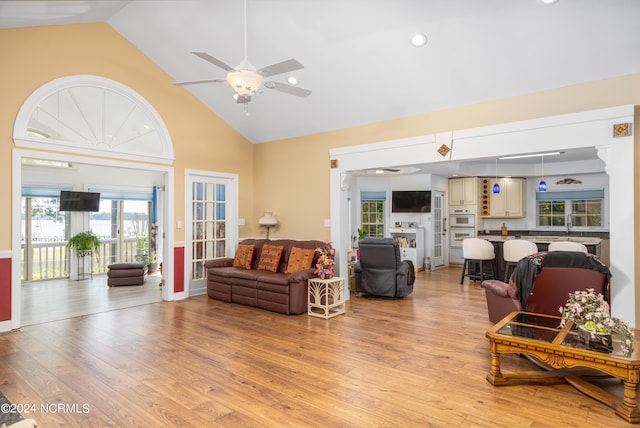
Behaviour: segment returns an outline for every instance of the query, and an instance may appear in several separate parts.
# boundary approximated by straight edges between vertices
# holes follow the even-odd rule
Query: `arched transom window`
[[[23,105],[14,126],[14,140],[17,146],[105,156],[132,159],[163,163],[173,163],[173,151],[168,132],[163,122],[157,113],[145,99],[129,88],[111,80],[96,76],[69,76],[48,83],[34,92]]]

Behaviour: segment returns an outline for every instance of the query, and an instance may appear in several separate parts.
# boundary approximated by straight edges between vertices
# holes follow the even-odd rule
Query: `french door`
[[[445,234],[446,236],[446,219],[444,211],[444,192],[434,190],[433,195],[432,207],[434,238],[432,258],[432,266],[435,268],[440,267],[444,265],[444,246],[446,243]]]
[[[233,256],[238,239],[237,228],[237,176],[211,173],[211,175],[201,172],[188,172],[187,185],[187,208],[190,221],[186,223],[185,238],[185,265],[188,277],[188,295],[194,295],[206,292],[206,273],[204,265],[207,260]]]

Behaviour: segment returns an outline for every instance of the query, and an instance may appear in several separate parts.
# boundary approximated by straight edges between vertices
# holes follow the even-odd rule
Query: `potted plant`
[[[158,269],[157,257],[156,254],[150,254],[148,258],[148,269],[149,273],[154,273],[159,270]]]
[[[358,237],[358,241],[360,241],[364,239],[364,238],[368,236],[367,232],[363,229],[359,228],[357,229]]]
[[[79,233],[69,239],[66,245],[66,248],[71,249],[75,249],[78,254],[82,256],[82,252],[94,251],[97,253],[99,253],[101,243],[98,237],[91,231]]]

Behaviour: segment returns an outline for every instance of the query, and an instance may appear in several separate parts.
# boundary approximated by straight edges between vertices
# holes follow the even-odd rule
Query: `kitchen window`
[[[589,191],[557,192],[539,192],[536,194],[537,210],[537,227],[560,227],[569,229],[574,228],[600,228],[604,226],[603,216],[604,190],[593,190]]]
[[[385,224],[384,219],[385,218],[384,211],[386,196],[386,192],[361,192],[361,227],[369,237],[384,237]]]

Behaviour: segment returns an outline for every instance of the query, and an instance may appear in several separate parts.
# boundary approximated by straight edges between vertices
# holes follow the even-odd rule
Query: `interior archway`
[[[174,297],[172,272],[173,260],[173,229],[169,227],[172,223],[173,170],[170,166],[174,160],[173,148],[168,131],[159,115],[148,102],[133,90],[116,82],[97,76],[70,76],[47,83],[32,93],[22,106],[14,123],[13,138],[18,149],[14,150],[13,173],[12,272],[12,305],[11,316],[12,328],[21,327],[21,286],[20,275],[21,223],[21,195],[24,169],[21,161],[25,158],[33,158],[80,163],[108,168],[119,172],[134,171],[153,177],[154,185],[163,187],[166,192],[165,202],[161,215],[162,229],[166,231],[162,249],[165,263],[162,299],[171,301]],[[108,184],[110,174],[101,174],[94,182],[81,184]],[[143,160],[144,164],[136,162]]]

